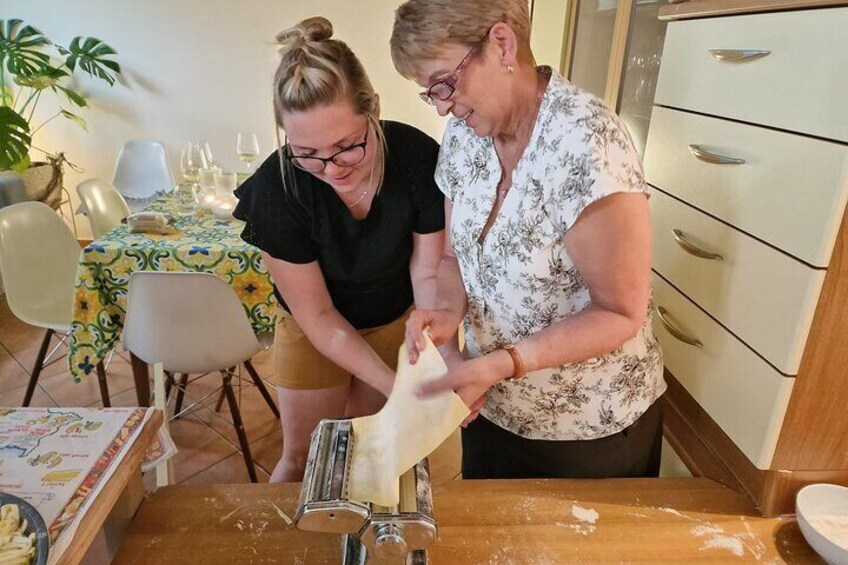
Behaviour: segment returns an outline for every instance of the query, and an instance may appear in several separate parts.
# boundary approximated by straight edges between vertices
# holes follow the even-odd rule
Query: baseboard
[[[667,439],[690,470],[694,476],[709,478],[747,495],[758,508],[765,481],[765,471],[756,468],[744,454],[671,373],[666,370],[665,377],[668,387],[665,397],[664,430]]]
[[[667,439],[694,476],[710,478],[748,496],[763,516],[771,517],[795,512],[795,496],[802,487],[810,484],[823,482],[848,486],[848,470],[798,470],[758,469],[753,464],[670,372],[666,371],[665,377],[669,387],[665,395],[664,430]]]

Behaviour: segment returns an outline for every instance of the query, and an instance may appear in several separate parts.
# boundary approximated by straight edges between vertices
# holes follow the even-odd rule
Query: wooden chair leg
[[[99,361],[96,368],[102,402],[105,408],[111,407],[111,404],[106,377],[106,373],[103,361]]]
[[[166,404],[170,397],[171,392],[173,387],[175,383],[174,380],[173,373],[165,371],[165,394]]]
[[[215,411],[216,413],[220,412],[223,403],[225,399],[225,392],[223,388],[222,388],[218,398],[216,402]],[[232,375],[237,367],[231,367],[226,370],[228,374]]]
[[[251,482],[255,483],[258,482],[254,465],[239,409],[231,384],[232,375],[226,373],[222,373],[223,379],[223,389],[227,398],[231,414],[245,462]]]
[[[149,407],[151,402],[149,374],[148,369],[148,364],[130,351],[132,369],[136,390],[138,406],[143,407]]]
[[[182,374],[178,376],[178,386],[175,406],[174,411],[175,415],[179,414],[182,407],[185,392],[188,382],[188,374]]]
[[[275,402],[274,401],[258,373],[253,366],[250,360],[246,360],[244,364],[254,383],[277,419],[280,419],[280,414]]]
[[[51,339],[55,331],[49,328],[46,332],[39,350],[23,400],[22,407],[27,407],[30,405],[40,374],[43,369],[43,365]]]

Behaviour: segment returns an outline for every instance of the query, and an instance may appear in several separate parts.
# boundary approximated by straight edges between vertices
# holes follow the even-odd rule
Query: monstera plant
[[[75,86],[75,75],[85,74],[92,78],[105,81],[112,86],[121,67],[113,58],[116,51],[99,39],[91,37],[75,37],[67,47],[54,43],[38,30],[18,19],[0,20],[0,170],[12,170],[23,174],[37,165],[30,160],[30,151],[34,149],[45,154],[50,162],[38,164],[61,170],[63,153],[53,153],[32,145],[33,136],[43,127],[58,118],[70,119],[87,130],[86,121],[76,112],[87,106],[86,98]],[[54,98],[55,106],[46,116],[36,115],[36,109],[46,93]]]

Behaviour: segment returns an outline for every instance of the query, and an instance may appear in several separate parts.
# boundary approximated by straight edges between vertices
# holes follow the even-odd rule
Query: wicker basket
[[[42,202],[58,210],[62,200],[64,154],[60,153],[55,156],[48,156],[48,162],[35,162],[27,169],[21,173],[27,195],[30,200]]]

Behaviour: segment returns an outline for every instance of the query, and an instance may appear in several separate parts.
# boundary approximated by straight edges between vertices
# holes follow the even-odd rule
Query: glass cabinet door
[[[629,130],[640,156],[643,156],[656,87],[666,28],[666,22],[658,19],[658,9],[667,2],[663,0],[637,0],[633,10],[620,92],[618,112]]]
[[[572,53],[570,81],[603,99],[605,94],[618,5],[617,0],[579,0],[576,12],[576,18]]]

